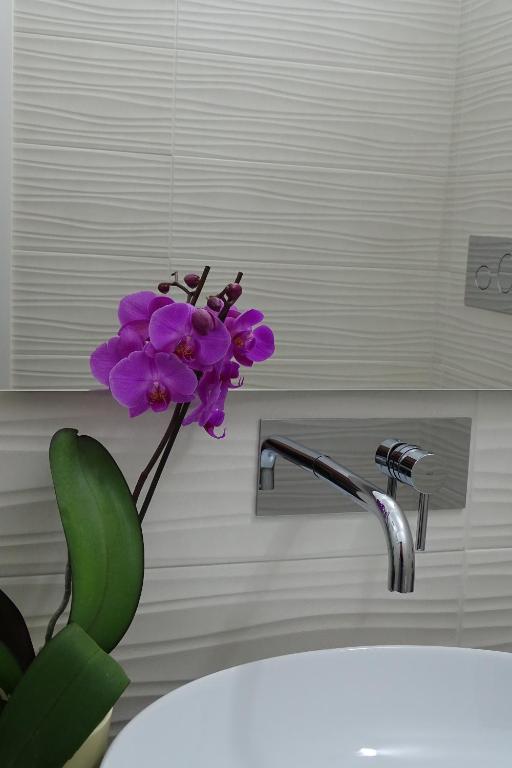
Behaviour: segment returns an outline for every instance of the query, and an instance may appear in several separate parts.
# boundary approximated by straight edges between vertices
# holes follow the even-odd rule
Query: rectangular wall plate
[[[512,239],[482,236],[470,236],[469,243],[466,278],[465,305],[502,313],[512,314]]]
[[[396,438],[419,446],[440,456],[448,471],[445,486],[430,497],[430,510],[460,509],[465,508],[471,431],[471,418],[405,418],[363,419],[350,419],[265,420],[260,422],[260,445],[265,438],[275,434],[283,435],[329,456],[385,491],[388,479],[375,467],[375,452],[380,443],[387,438]],[[332,487],[283,459],[277,458],[275,470],[275,486],[273,491],[257,491],[256,515],[269,516],[344,513],[361,513],[351,500],[346,498]],[[406,486],[399,483],[397,500],[405,512],[417,511],[418,493]]]

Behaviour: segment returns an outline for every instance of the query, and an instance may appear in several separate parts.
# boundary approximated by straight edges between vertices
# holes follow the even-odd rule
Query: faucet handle
[[[391,453],[404,443],[395,438],[388,438],[381,443],[378,447],[375,456],[375,461],[379,470],[386,474],[388,476],[387,485],[387,495],[396,500],[397,494],[397,480],[395,476],[390,473],[389,466],[389,458]]]
[[[416,547],[420,552],[425,550],[429,503],[430,494],[442,487],[446,477],[446,469],[435,454],[424,450],[418,446],[394,438],[385,439],[378,447],[375,456],[375,460],[379,470],[388,476],[388,494],[395,498],[397,483],[401,482],[413,488],[420,494],[418,510],[418,518],[416,540]]]

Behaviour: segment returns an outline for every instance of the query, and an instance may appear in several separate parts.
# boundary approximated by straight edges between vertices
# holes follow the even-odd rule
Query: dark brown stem
[[[159,481],[168,458],[173,447],[185,416],[190,406],[190,403],[184,403],[180,411],[178,419],[170,432],[167,443],[162,453],[161,458],[139,512],[139,521],[142,523]]]
[[[195,305],[201,293],[207,278],[210,271],[210,266],[205,266],[202,273],[199,283],[194,292],[190,302],[193,305]]]
[[[147,480],[152,470],[171,436],[176,425],[179,423],[178,430],[181,425],[180,416],[180,412],[182,408],[182,404],[177,404],[175,408],[170,422],[162,438],[148,463],[139,476],[132,495],[136,503]],[[195,290],[191,294],[189,303],[195,305],[199,298],[210,270],[210,266],[205,266],[202,273],[200,280]]]
[[[149,473],[160,456],[160,460],[139,512],[139,521],[142,523],[159,481],[190,405],[189,403],[176,406],[170,425],[151,459],[141,475],[134,492],[138,490],[137,499]],[[203,287],[210,268],[205,266],[201,280],[196,289],[193,303],[195,304]],[[224,321],[230,308],[234,305],[235,301],[226,304],[219,314],[219,320]],[[233,282],[240,283],[244,273],[239,272]]]
[[[236,303],[237,299],[230,302],[226,300],[225,304],[218,317],[221,322],[224,322],[231,307]],[[237,276],[233,282],[236,283],[240,283],[243,276],[243,272],[238,272]]]
[[[158,459],[165,447],[175,426],[178,421],[182,404],[178,403],[175,407],[171,420],[161,440],[147,465],[141,473],[132,494],[134,501],[137,502],[143,487],[146,483],[147,479]]]

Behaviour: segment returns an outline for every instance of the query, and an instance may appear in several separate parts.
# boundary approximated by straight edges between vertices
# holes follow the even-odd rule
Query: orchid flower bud
[[[242,286],[238,283],[231,283],[227,285],[225,290],[228,300],[232,301],[236,301],[242,294]]]
[[[170,283],[166,282],[163,282],[158,285],[158,291],[161,293],[165,294],[169,293],[170,287]]]
[[[195,309],[192,315],[191,321],[194,329],[198,334],[203,335],[207,335],[210,330],[211,330],[213,321],[211,316],[209,314],[205,309]]]
[[[224,302],[220,298],[216,296],[209,296],[207,303],[208,308],[215,312],[220,312],[224,306]]]
[[[191,274],[187,274],[184,278],[184,282],[188,287],[192,289],[196,288],[199,284],[201,279],[200,276],[194,273],[189,273]]]

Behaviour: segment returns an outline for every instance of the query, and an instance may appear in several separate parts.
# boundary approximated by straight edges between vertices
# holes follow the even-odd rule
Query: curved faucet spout
[[[396,501],[381,490],[327,456],[299,444],[285,437],[275,435],[264,440],[261,447],[260,462],[260,490],[269,490],[273,489],[273,474],[276,454],[312,473],[317,477],[329,483],[360,506],[376,515],[384,531],[388,550],[388,589],[402,593],[411,593],[414,589],[415,557],[413,540],[407,519]]]

